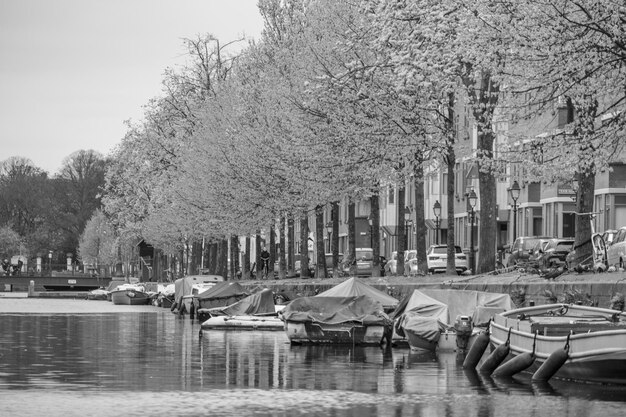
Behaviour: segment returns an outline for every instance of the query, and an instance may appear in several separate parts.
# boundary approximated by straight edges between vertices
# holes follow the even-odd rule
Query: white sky
[[[129,119],[137,121],[143,119],[143,107],[151,98],[160,95],[164,70],[168,67],[176,67],[185,61],[185,50],[182,39],[210,33],[224,43],[244,36],[259,39],[263,23],[257,7],[257,0],[0,0],[0,162],[14,155],[29,158],[37,166],[53,174],[58,171],[64,158],[81,149],[92,149],[107,155],[122,139],[126,131],[124,121]]]

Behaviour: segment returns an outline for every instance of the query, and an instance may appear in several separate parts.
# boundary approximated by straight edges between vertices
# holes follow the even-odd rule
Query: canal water
[[[383,350],[377,347],[327,346],[291,346],[282,331],[201,331],[199,322],[175,316],[168,310],[148,306],[144,309],[110,313],[25,313],[0,313],[0,416],[357,416],[577,416],[623,416],[626,412],[626,387],[594,385],[554,381],[544,384],[534,384],[526,377],[498,381],[461,368],[462,359],[454,353],[432,355],[415,353],[406,348]]]

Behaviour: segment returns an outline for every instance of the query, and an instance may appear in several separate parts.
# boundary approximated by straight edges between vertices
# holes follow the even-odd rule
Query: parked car
[[[427,251],[428,272],[431,273],[444,272],[445,274],[447,267],[447,245],[431,245]],[[457,274],[461,274],[468,270],[468,260],[466,255],[462,250],[460,246],[455,246],[455,265]]]
[[[355,250],[357,269],[357,276],[372,276],[373,260],[373,248],[356,248]],[[350,275],[350,265],[344,261],[343,267],[343,271],[346,276]]]
[[[608,248],[613,242],[618,230],[612,229],[608,230],[607,230],[602,233],[602,237],[605,243],[605,246]]]
[[[567,255],[573,250],[574,239],[570,238],[556,238],[548,240],[542,251],[542,255],[538,266],[542,269],[546,269],[560,266],[565,264]]]
[[[296,275],[296,276],[300,276],[301,268],[301,256],[303,255],[297,254],[295,256],[294,267]],[[309,263],[309,276],[313,277],[315,272],[315,268],[313,263]]]
[[[609,266],[614,266],[617,268],[624,268],[626,265],[626,226],[619,228],[614,238],[611,245],[607,249],[607,262]]]
[[[530,252],[539,239],[550,239],[553,237],[545,236],[527,236],[523,237],[519,237],[515,240],[513,245],[510,250],[510,254],[508,257],[506,266],[511,267],[516,266],[518,263],[528,261],[530,256]]]

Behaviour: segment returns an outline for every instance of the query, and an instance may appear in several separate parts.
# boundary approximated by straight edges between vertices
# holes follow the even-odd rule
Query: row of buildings
[[[576,195],[577,181],[552,182],[546,181],[525,182],[521,180],[521,166],[511,166],[507,178],[497,179],[497,235],[495,244],[498,250],[504,249],[519,236],[532,236],[575,237]],[[616,157],[610,164],[610,168],[596,175],[594,209],[597,214],[593,221],[597,232],[626,226],[626,158]],[[404,233],[408,235],[408,249],[416,248],[414,184],[406,183],[404,201],[398,201],[398,184],[390,185],[383,189],[379,197],[380,217],[380,253],[388,259],[398,246],[398,236],[404,232],[398,228],[398,205],[405,206],[406,217]],[[424,184],[424,202],[425,222],[428,230],[426,238],[427,245],[446,242],[448,230],[448,201],[446,190],[448,172],[444,170],[427,174]],[[466,159],[459,158],[455,171],[454,213],[455,243],[466,250],[470,248],[471,232],[470,228],[471,210],[467,196],[471,190],[479,194],[477,166]],[[551,113],[515,126],[506,121],[493,124],[497,135],[494,153],[507,139],[507,133],[522,128],[526,136],[545,136],[562,128],[573,121],[573,110],[565,103],[559,103]],[[455,123],[460,144],[471,154],[476,148],[477,132],[468,111],[458,111]],[[371,212],[370,204],[367,200],[356,203],[357,247],[366,243],[370,232],[367,219]],[[340,203],[339,218],[339,252],[348,253],[348,218],[347,201]],[[480,199],[474,209],[474,245],[480,246]],[[312,233],[308,252],[315,252],[315,237]],[[322,237],[326,242],[325,247],[329,248],[330,231]],[[325,216],[326,221],[331,220],[331,210],[328,206]],[[314,230],[314,216],[310,217],[310,230]]]

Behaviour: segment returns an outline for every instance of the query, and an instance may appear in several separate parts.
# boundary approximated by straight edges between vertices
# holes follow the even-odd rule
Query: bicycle
[[[262,259],[263,264],[262,269],[262,279],[264,280],[268,278],[269,266],[268,268],[269,260],[270,259]]]

